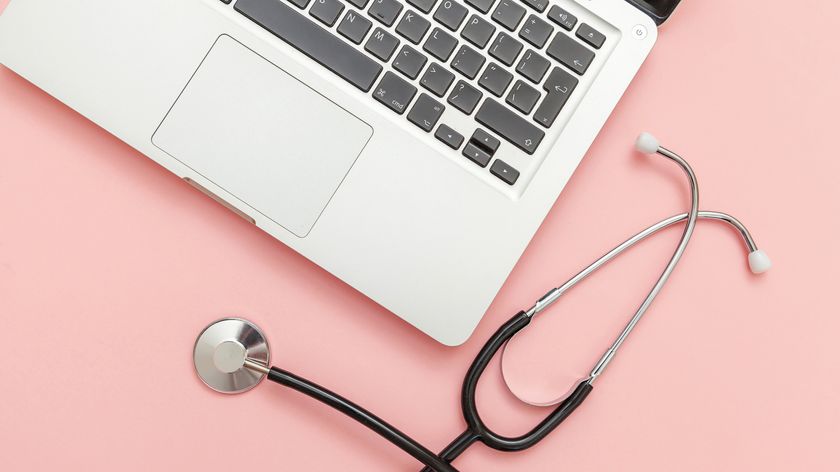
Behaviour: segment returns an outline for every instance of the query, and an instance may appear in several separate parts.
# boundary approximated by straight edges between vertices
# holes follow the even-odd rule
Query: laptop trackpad
[[[152,138],[156,146],[268,218],[300,237],[307,235],[372,135],[371,127],[282,70],[228,36],[221,36],[205,59]]]

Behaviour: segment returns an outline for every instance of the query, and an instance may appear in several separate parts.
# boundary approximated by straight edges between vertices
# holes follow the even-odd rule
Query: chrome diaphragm
[[[199,377],[207,386],[216,391],[229,394],[240,393],[250,390],[263,380],[266,374],[245,367],[246,359],[249,363],[270,366],[270,353],[266,338],[256,325],[246,320],[237,318],[227,318],[216,321],[205,328],[197,338],[194,348],[194,366]]]

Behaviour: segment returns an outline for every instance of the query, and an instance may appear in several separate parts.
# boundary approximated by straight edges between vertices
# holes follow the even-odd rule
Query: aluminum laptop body
[[[655,42],[657,26],[645,13],[621,0],[223,0],[12,0],[0,19],[0,62],[163,166],[220,201],[256,225],[441,343],[457,346],[469,337]]]

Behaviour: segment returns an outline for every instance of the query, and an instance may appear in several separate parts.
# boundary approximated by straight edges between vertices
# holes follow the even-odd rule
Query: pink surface
[[[463,429],[457,401],[462,375],[480,345],[501,322],[644,224],[684,209],[688,201],[680,173],[664,162],[649,162],[631,152],[631,141],[641,129],[651,130],[692,162],[701,179],[703,208],[728,211],[743,219],[775,262],[775,269],[761,278],[749,275],[738,238],[724,226],[702,224],[673,280],[597,386],[589,401],[549,439],[524,454],[503,454],[477,446],[456,462],[463,471],[748,470],[840,471],[840,355],[837,299],[840,159],[836,113],[840,100],[835,29],[840,6],[828,1],[802,3],[808,14],[781,3],[686,0],[662,32],[658,45],[469,343],[455,350],[438,345],[281,244],[271,239],[9,71],[0,68],[0,345],[0,454],[3,470],[417,470],[413,460],[354,423],[296,394],[267,384],[242,396],[224,397],[207,390],[194,375],[190,359],[194,337],[206,323],[228,314],[252,318],[270,334],[275,362],[347,394],[437,450]],[[673,230],[634,251],[579,288],[526,335],[533,342],[514,345],[526,380],[554,382],[545,366],[568,370],[591,360],[569,348],[605,345],[637,304],[669,254],[679,232]],[[480,403],[490,424],[511,435],[530,427],[545,411],[516,404],[492,372],[480,390]]]

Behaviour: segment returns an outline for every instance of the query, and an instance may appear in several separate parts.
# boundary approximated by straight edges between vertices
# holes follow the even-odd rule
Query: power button
[[[632,30],[632,36],[636,39],[641,40],[646,38],[648,34],[648,31],[646,27],[640,24],[639,25],[635,25]]]

